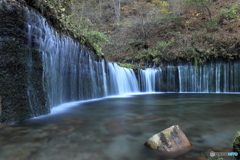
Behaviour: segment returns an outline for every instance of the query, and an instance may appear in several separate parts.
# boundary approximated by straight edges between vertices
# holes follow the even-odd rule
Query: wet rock
[[[27,18],[30,13],[28,12],[27,8],[18,1],[10,0],[12,1],[6,0],[8,1],[0,1],[0,71],[0,95],[2,98],[1,107],[0,123],[4,123],[8,124],[13,122],[20,121],[36,116],[47,114],[51,111],[46,101],[47,97],[46,89],[41,80],[43,77],[43,71],[42,52],[36,49],[36,45],[32,44],[38,37],[34,33],[30,34],[28,30],[28,20]]]
[[[240,160],[240,135],[239,135],[234,139],[233,144],[233,152],[237,152],[238,154],[238,156],[235,156],[235,158],[236,160]]]
[[[160,151],[162,154],[173,157],[184,153],[188,151],[192,148],[192,145],[185,135],[179,127],[178,125],[174,125],[154,135],[147,140],[144,145],[152,149]]]

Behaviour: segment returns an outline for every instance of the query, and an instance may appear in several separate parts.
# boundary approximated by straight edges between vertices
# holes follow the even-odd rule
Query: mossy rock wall
[[[17,2],[12,1],[11,3],[7,3],[2,1],[0,3],[0,95],[2,98],[2,105],[0,119],[0,123],[4,123],[24,120],[35,116],[49,113],[49,109],[46,104],[46,94],[43,87],[42,82],[42,75],[43,69],[42,64],[41,53],[37,49],[31,48],[33,44],[29,44],[28,39],[28,32],[26,24],[25,14],[24,10],[21,5]]]

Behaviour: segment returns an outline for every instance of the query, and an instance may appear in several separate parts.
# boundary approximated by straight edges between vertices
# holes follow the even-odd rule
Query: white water
[[[134,72],[132,69],[124,68],[119,66],[115,63],[111,63],[109,62],[108,64],[110,80],[110,94],[113,95],[111,94],[117,95],[127,93],[135,92],[139,92],[139,88],[137,80]]]
[[[139,84],[142,92],[154,92],[156,90],[155,85],[156,75],[157,69],[154,69],[148,68],[144,70],[141,70],[140,68],[139,73],[139,80],[141,83]]]

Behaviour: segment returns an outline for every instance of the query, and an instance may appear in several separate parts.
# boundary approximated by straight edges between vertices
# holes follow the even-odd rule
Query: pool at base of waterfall
[[[90,102],[80,103],[66,109],[62,112],[36,118],[10,125],[0,125],[0,159],[9,160],[103,160],[166,160],[170,159],[179,160],[196,160],[206,158],[210,158],[210,151],[228,152],[232,152],[232,143],[236,133],[240,128],[239,120],[240,110],[240,101],[239,94],[177,93],[159,93],[155,94],[145,94],[135,95],[128,97],[112,97]],[[193,149],[184,154],[174,158],[164,157],[156,151],[150,150],[143,145],[149,137],[173,125],[178,125],[186,135],[193,145]],[[232,159],[234,157],[224,157],[224,159]]]

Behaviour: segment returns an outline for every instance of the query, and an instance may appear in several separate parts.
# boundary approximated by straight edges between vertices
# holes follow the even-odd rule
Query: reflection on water
[[[203,160],[202,156],[209,157],[210,150],[219,151],[231,151],[233,141],[236,131],[240,129],[239,119],[240,109],[240,100],[238,94],[189,94],[168,93],[166,94],[149,94],[123,98],[110,98],[97,101],[82,103],[68,109],[61,113],[25,121],[14,125],[4,126],[0,126],[0,159],[9,160],[102,160],[161,160],[165,159],[186,160]],[[154,134],[177,123],[195,147],[186,154],[173,158],[164,158],[158,153],[147,148],[143,145],[146,140]],[[227,156],[223,159],[230,159]]]

